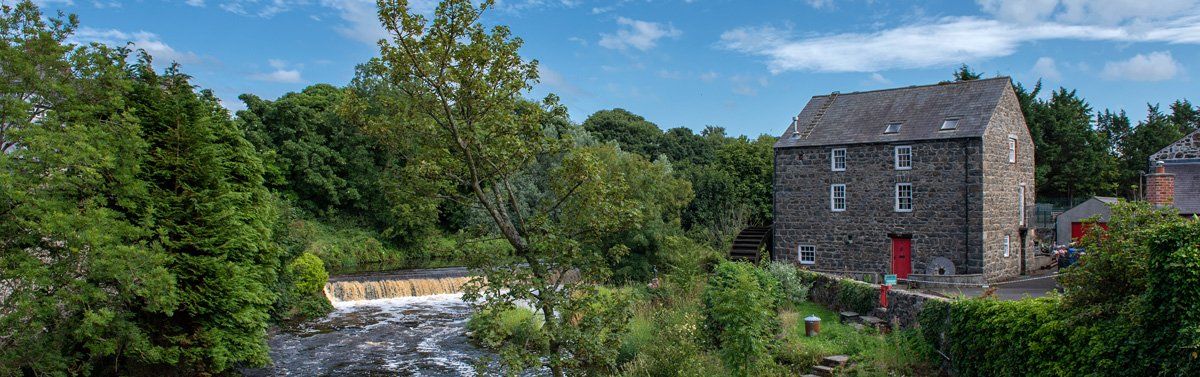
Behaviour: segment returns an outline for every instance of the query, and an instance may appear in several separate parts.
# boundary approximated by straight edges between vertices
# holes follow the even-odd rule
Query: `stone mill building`
[[[1025,273],[1033,264],[1034,146],[1009,77],[851,93],[834,93],[812,97],[775,145],[773,258],[794,261],[820,271],[863,274],[942,275],[941,280],[956,277],[977,281],[997,281]]]

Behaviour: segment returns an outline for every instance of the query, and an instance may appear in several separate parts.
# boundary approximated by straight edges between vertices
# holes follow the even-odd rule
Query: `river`
[[[309,321],[295,327],[275,330],[269,341],[273,367],[244,371],[247,376],[475,376],[475,362],[487,354],[470,343],[465,335],[465,325],[469,315],[469,308],[458,293],[351,301],[334,301],[335,311],[325,317]]]

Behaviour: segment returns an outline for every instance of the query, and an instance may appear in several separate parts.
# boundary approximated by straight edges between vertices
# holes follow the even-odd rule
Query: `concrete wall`
[[[1034,221],[1036,188],[1034,166],[1035,148],[1014,91],[1008,89],[1000,100],[983,138],[983,241],[985,265],[982,271],[988,281],[1003,280],[1022,274],[1022,261],[1026,271],[1031,271],[1034,263]],[[1024,226],[1021,221],[1018,188],[1025,186],[1025,211]],[[1016,162],[1009,162],[1009,138],[1016,138]],[[1005,237],[1008,237],[1009,255],[1004,255]]]
[[[960,273],[980,272],[983,266],[981,246],[982,235],[981,148],[980,139],[954,139],[950,140],[776,149],[774,253],[779,259],[796,261],[798,245],[816,246],[816,263],[810,266],[815,269],[838,271],[868,271],[879,273],[891,273],[891,234],[912,236],[912,261],[914,274],[925,272],[933,258],[944,257],[953,262]],[[897,212],[894,208],[895,183],[913,183],[914,203],[912,212]],[[835,212],[830,209],[830,184],[846,184],[847,206],[845,211]],[[912,170],[895,170],[893,160],[896,145],[912,146]],[[847,148],[846,171],[830,171],[830,151],[835,148]]]
[[[1068,244],[1071,240],[1071,224],[1094,216],[1098,216],[1101,222],[1107,222],[1111,214],[1111,209],[1108,204],[1101,201],[1095,198],[1092,198],[1078,205],[1059,215],[1056,219],[1056,243],[1061,244]]]

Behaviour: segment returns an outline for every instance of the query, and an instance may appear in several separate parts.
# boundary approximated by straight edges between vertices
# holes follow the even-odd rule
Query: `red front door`
[[[907,278],[912,271],[911,254],[911,238],[892,238],[892,272],[899,278]]]

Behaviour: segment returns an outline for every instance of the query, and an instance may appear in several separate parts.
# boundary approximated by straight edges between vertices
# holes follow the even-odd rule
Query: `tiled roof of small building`
[[[775,148],[939,139],[946,139],[982,136],[991,117],[1006,90],[1011,90],[1011,80],[1008,76],[987,79],[861,92],[814,96],[775,144]],[[939,130],[946,119],[958,119],[957,129],[952,130]],[[888,123],[901,123],[900,131],[893,133],[884,133]],[[797,124],[800,130],[800,138],[793,135]]]
[[[1190,161],[1186,160],[1178,161],[1172,161],[1168,160],[1164,167],[1167,173],[1175,174],[1174,187],[1174,205],[1181,214],[1200,214],[1200,161]]]

